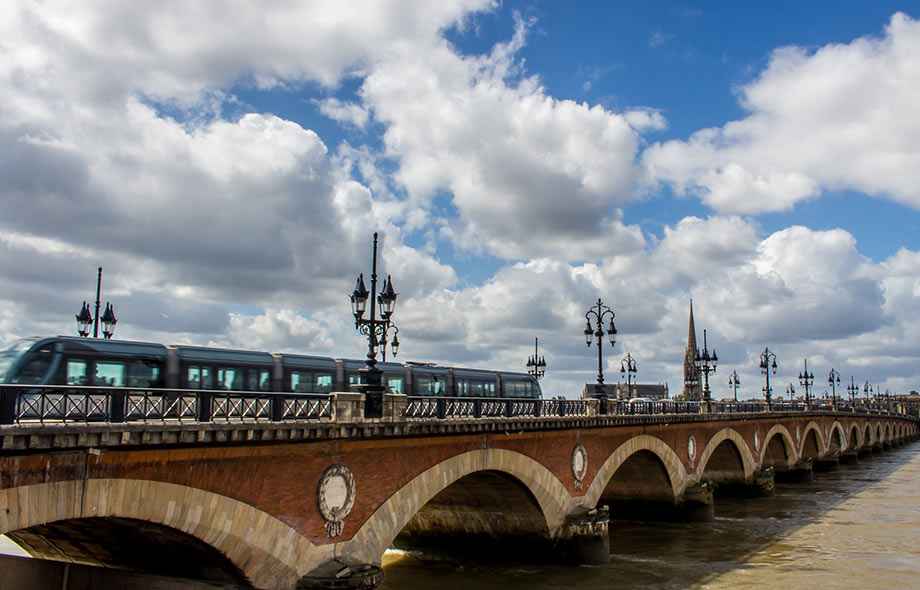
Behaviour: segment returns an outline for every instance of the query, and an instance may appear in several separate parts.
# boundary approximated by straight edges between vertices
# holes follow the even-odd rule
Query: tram
[[[101,386],[148,389],[154,388],[278,392],[317,394],[353,390],[360,384],[363,361],[319,356],[226,349],[185,345],[164,345],[155,343],[58,336],[21,339],[0,353],[0,383],[43,385]],[[530,374],[451,367],[428,363],[378,363],[384,382],[391,391],[416,396],[472,397],[480,398],[539,398],[543,395],[537,380]]]

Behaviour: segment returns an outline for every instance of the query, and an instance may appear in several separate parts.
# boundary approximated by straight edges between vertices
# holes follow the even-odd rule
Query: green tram
[[[170,389],[279,392],[310,394],[327,394],[334,391],[352,391],[361,381],[360,369],[365,366],[363,361],[306,355],[236,350],[184,345],[167,346],[154,343],[58,336],[54,337],[21,339],[0,353],[0,384],[98,386],[137,389]],[[542,391],[536,379],[527,373],[505,372],[449,367],[426,363],[378,363],[385,382],[391,391],[416,396],[539,399]]]

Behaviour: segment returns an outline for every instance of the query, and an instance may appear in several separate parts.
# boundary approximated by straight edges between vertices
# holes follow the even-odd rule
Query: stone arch
[[[810,421],[802,430],[802,437],[799,443],[799,457],[805,457],[806,446],[809,438],[809,434],[813,432],[815,436],[816,448],[816,458],[826,455],[828,447],[824,435],[818,425],[814,421]]]
[[[875,442],[880,443],[884,442],[882,426],[879,421],[875,426],[875,432],[874,430],[875,438]]]
[[[219,551],[257,588],[293,587],[299,578],[325,560],[324,549],[313,545],[294,529],[269,514],[234,499],[195,488],[157,481],[125,479],[89,479],[29,485],[0,490],[0,534],[66,520],[109,517],[131,519],[162,525],[192,536]]]
[[[832,450],[836,447],[837,451],[842,452],[850,448],[846,434],[840,422],[836,421],[830,427],[828,439],[828,451]]]
[[[792,436],[788,429],[782,424],[775,424],[767,433],[764,437],[762,447],[760,453],[760,464],[764,465],[768,457],[768,452],[775,437],[779,436],[778,443],[781,447],[784,458],[784,466],[793,466],[798,460],[798,455],[794,441]],[[773,446],[774,450],[778,447]]]
[[[890,443],[892,440],[892,432],[891,425],[890,423],[886,423],[884,439],[885,441]]]
[[[687,473],[683,463],[673,449],[659,438],[644,434],[633,437],[616,448],[600,467],[587,491],[582,499],[583,506],[592,508],[596,506],[607,486],[621,466],[632,456],[643,451],[654,454],[664,467],[670,482],[674,500],[679,499],[687,485]]]
[[[439,493],[465,476],[484,471],[500,472],[509,475],[524,485],[536,501],[546,520],[546,525],[550,536],[555,536],[561,528],[572,500],[565,487],[552,472],[536,460],[517,452],[501,449],[488,448],[468,452],[449,458],[421,473],[401,488],[377,509],[350,540],[340,545],[339,553],[367,563],[379,563],[383,554],[413,517]]]
[[[850,424],[850,433],[848,445],[849,449],[857,449],[862,446],[862,431],[855,422]]]
[[[701,454],[697,467],[697,476],[701,478],[707,467],[709,462],[720,447],[724,443],[732,445],[740,458],[743,469],[743,476],[745,481],[750,480],[756,468],[755,459],[742,435],[731,428],[724,428],[712,436]]]

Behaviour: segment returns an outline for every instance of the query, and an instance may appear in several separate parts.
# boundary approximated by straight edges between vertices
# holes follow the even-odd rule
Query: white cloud
[[[699,195],[707,205],[721,212],[752,213],[787,210],[803,200],[813,198],[828,190],[855,190],[920,208],[920,120],[916,107],[920,99],[920,22],[900,13],[894,15],[881,38],[862,37],[846,44],[829,44],[813,52],[793,46],[774,50],[767,68],[758,78],[740,89],[741,103],[749,115],[720,127],[698,131],[686,141],[670,141],[650,147],[642,157],[650,178],[671,184],[678,193]]]
[[[633,199],[636,174],[635,160],[639,142],[637,130],[663,126],[661,114],[635,111],[628,117],[597,106],[549,97],[537,78],[523,75],[515,56],[525,40],[526,24],[519,21],[513,40],[496,46],[488,56],[461,57],[442,39],[423,49],[413,46],[391,54],[371,71],[360,91],[363,101],[386,127],[384,138],[386,154],[399,162],[396,178],[421,207],[446,190],[460,215],[459,226],[448,233],[463,247],[477,249],[509,259],[549,256],[578,259],[603,257],[607,252],[642,248],[643,242],[640,231],[623,225],[617,208]]]
[[[326,116],[341,123],[349,124],[360,129],[364,128],[368,122],[369,116],[367,109],[358,104],[344,101],[334,98],[329,98],[317,102],[320,111]]]

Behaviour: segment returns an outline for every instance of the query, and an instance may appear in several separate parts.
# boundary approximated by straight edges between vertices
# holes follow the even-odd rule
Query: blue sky
[[[505,1],[495,11],[478,17],[472,25],[448,30],[446,36],[463,55],[487,54],[492,46],[510,39],[516,15],[533,20],[531,36],[518,54],[527,74],[539,76],[550,95],[622,110],[639,107],[659,110],[667,120],[667,129],[646,135],[647,142],[686,138],[698,129],[723,125],[746,114],[738,99],[737,88],[754,80],[767,65],[772,50],[789,44],[813,50],[828,44],[844,43],[865,35],[878,36],[894,12],[909,10],[910,2],[836,2],[832,10],[822,2],[727,3],[723,2],[577,2]],[[861,253],[879,262],[903,248],[920,248],[920,217],[902,206],[855,191],[831,190],[818,199],[808,200],[788,211],[765,214],[756,220],[767,234],[796,223],[817,229],[845,228],[859,241]],[[309,83],[286,90],[261,91],[245,85],[234,88],[234,94],[248,107],[282,116],[317,131],[331,147],[343,142],[380,149],[379,134],[338,124],[319,113],[313,100],[330,96],[354,101],[361,79],[352,77],[333,90]],[[624,221],[641,226],[646,233],[660,237],[664,226],[674,224],[686,216],[711,216],[712,210],[695,199],[674,196],[667,186],[624,208]],[[457,252],[447,243],[439,243],[438,255],[459,271],[462,280],[474,284],[490,277],[502,264],[491,256]],[[441,207],[449,215],[453,213],[448,194]]]

